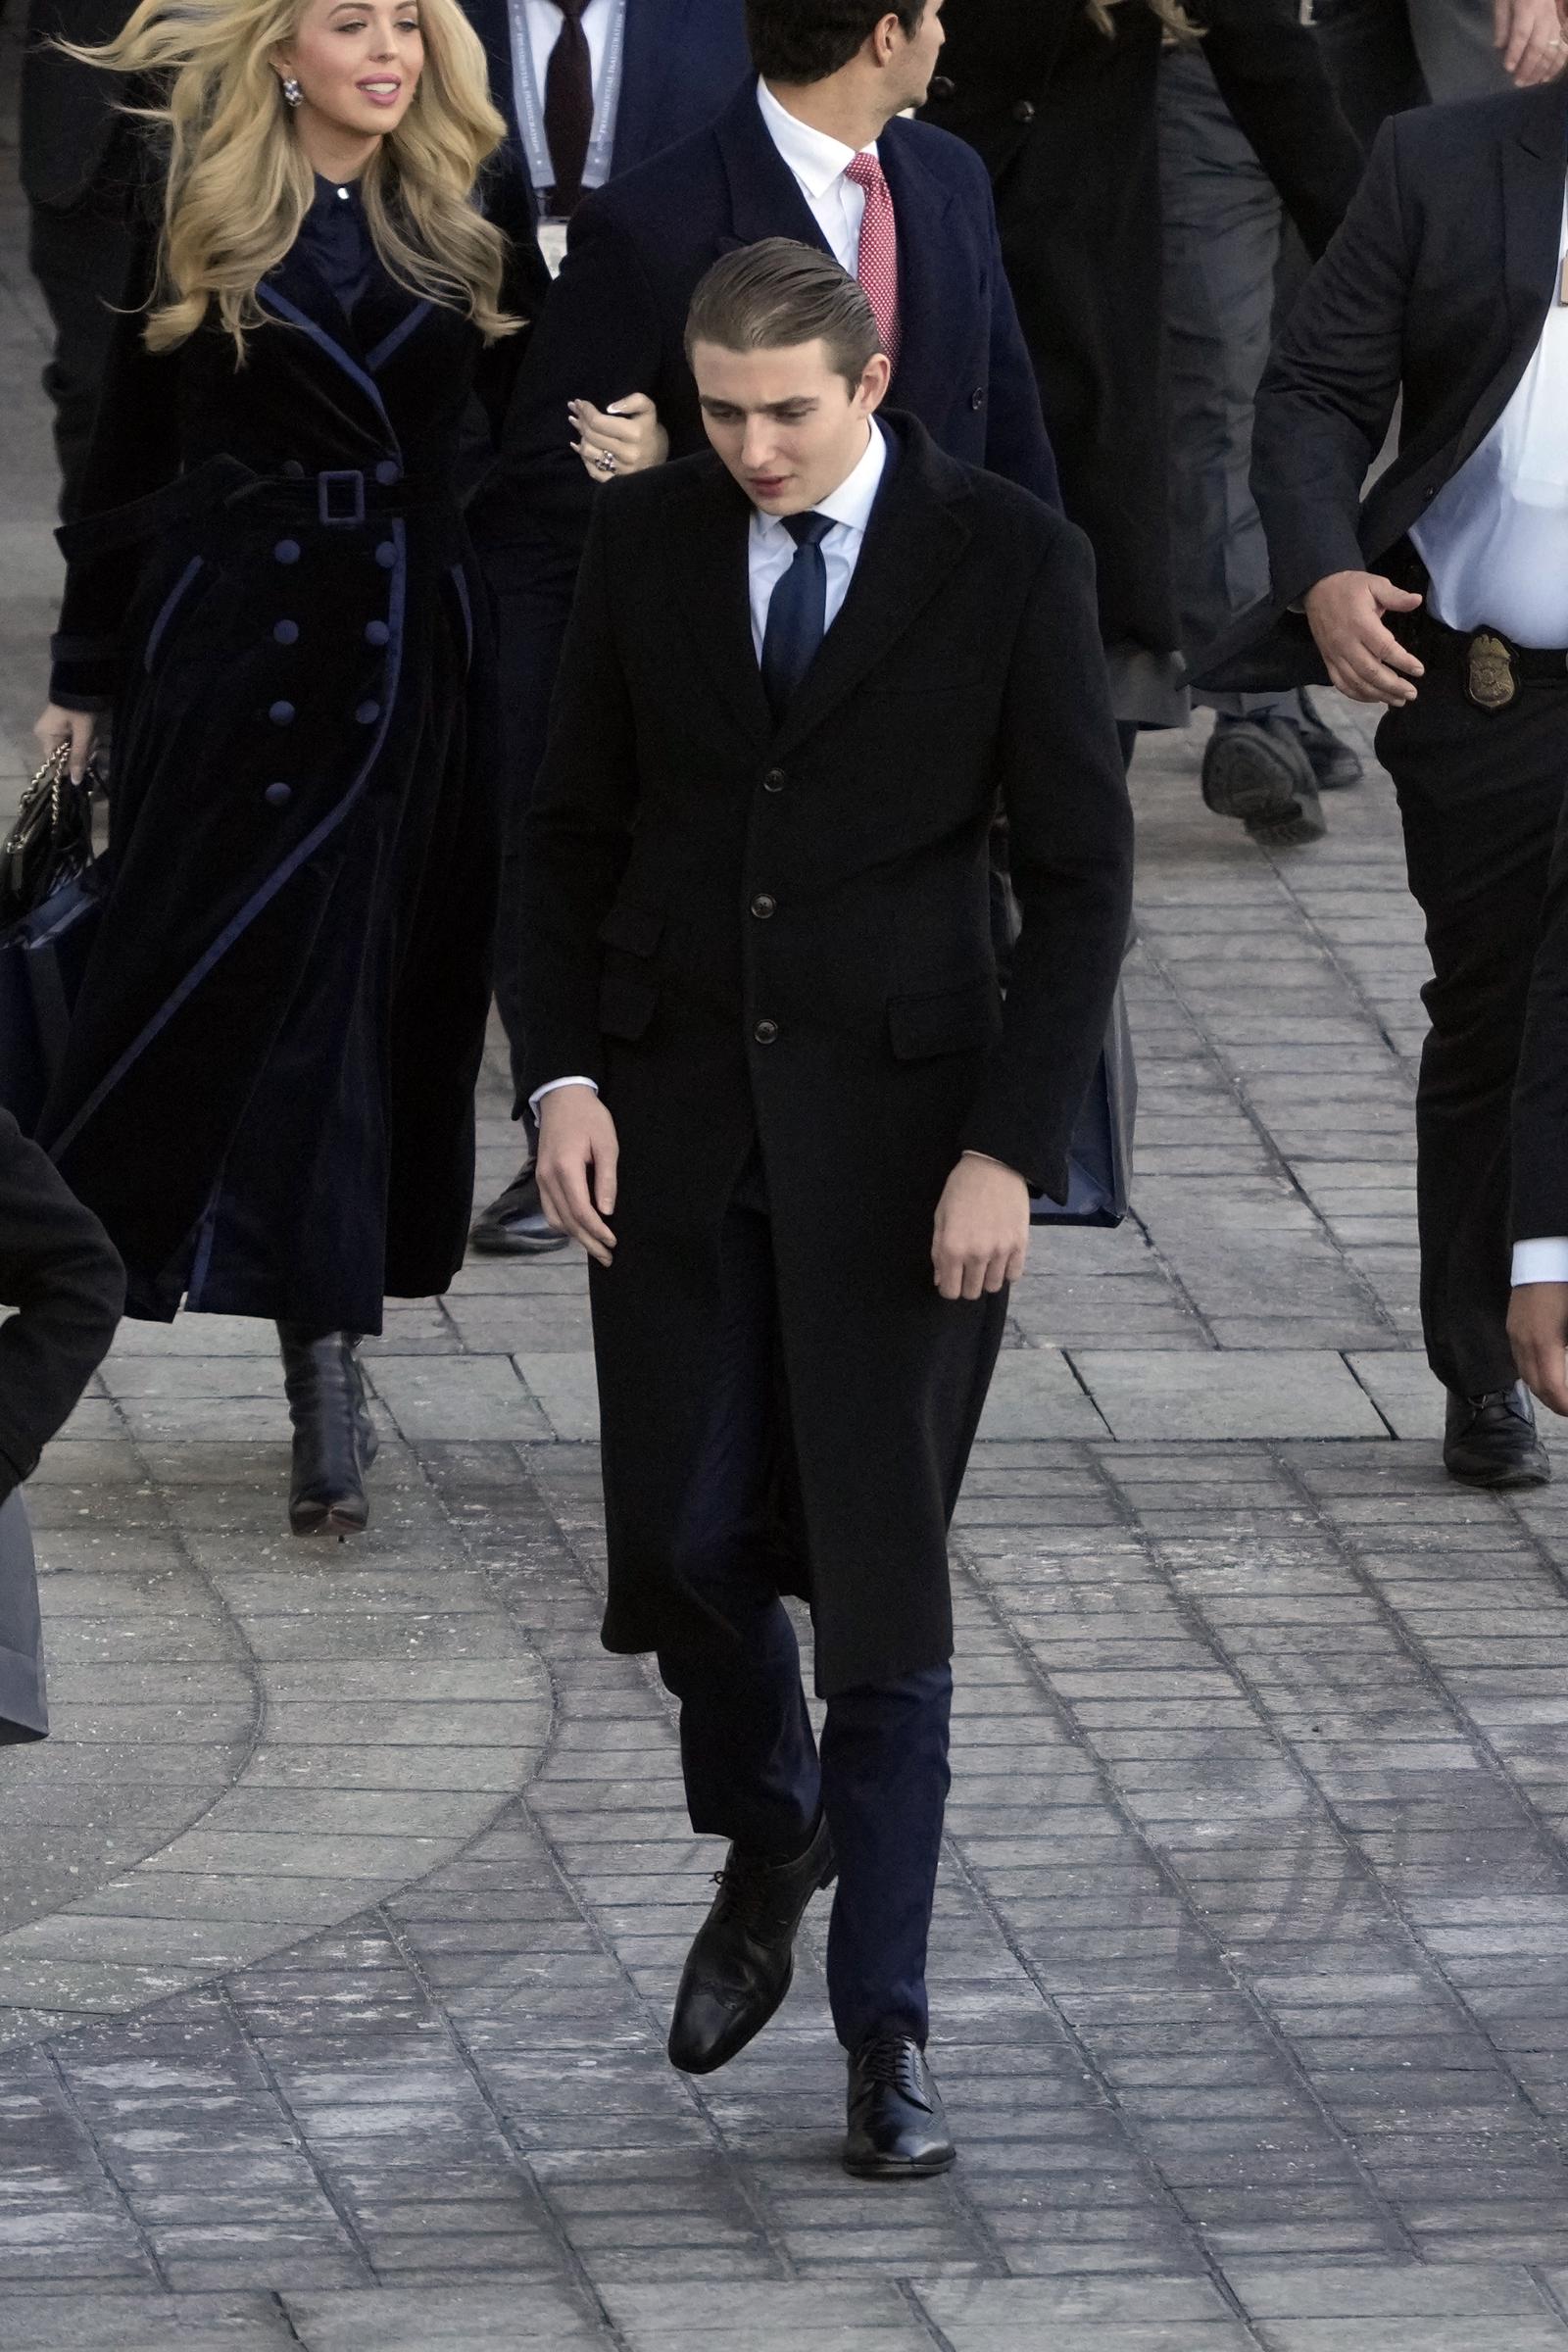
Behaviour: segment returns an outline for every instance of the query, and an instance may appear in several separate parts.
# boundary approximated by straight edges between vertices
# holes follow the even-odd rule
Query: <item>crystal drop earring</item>
[[[284,99],[291,109],[298,108],[302,101],[303,94],[299,81],[294,76],[288,76],[282,79],[281,87]]]

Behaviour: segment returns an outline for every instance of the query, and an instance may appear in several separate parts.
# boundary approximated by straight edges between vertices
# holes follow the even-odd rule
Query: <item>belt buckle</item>
[[[1485,710],[1495,711],[1508,708],[1519,691],[1517,667],[1512,650],[1501,638],[1490,631],[1479,631],[1471,638],[1466,651],[1465,691],[1472,704]]]
[[[365,521],[365,477],[361,469],[322,470],[318,476],[318,519],[325,526],[352,527]],[[340,486],[346,486],[350,492],[352,512],[337,512],[335,493]]]

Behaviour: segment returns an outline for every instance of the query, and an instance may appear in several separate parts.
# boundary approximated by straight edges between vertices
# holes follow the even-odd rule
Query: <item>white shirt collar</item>
[[[828,517],[835,523],[862,533],[867,527],[887,465],[887,443],[882,429],[872,419],[866,449],[851,472],[834,491],[816,502],[813,512]],[[754,508],[754,518],[762,536],[785,531],[785,519]]]
[[[811,199],[820,199],[848,168],[858,151],[806,123],[787,111],[760,77],[757,89],[758,103],[769,134],[787,166]],[[875,141],[861,152],[877,155]]]

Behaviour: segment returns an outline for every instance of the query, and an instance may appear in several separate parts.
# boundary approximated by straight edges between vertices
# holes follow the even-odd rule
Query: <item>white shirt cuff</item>
[[[1542,1283],[1568,1283],[1568,1237],[1551,1237],[1523,1241],[1513,1245],[1511,1282],[1514,1287]]]
[[[598,1096],[599,1090],[596,1082],[584,1076],[566,1076],[541,1086],[529,1097],[528,1106],[537,1119],[539,1105],[544,1097],[562,1088],[572,1086],[587,1086]]]

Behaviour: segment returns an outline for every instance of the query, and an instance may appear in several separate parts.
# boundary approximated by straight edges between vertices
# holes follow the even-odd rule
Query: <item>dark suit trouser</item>
[[[26,1511],[19,1489],[0,1502],[0,1745],[44,1738],[48,1724],[43,1648],[34,1555]]]
[[[56,329],[54,351],[43,372],[43,386],[54,408],[54,437],[62,477],[61,513],[68,520],[74,514],[114,323],[112,307],[122,300],[132,244],[123,190],[118,181],[66,211],[36,205],[30,211],[28,259]]]
[[[1446,1386],[1470,1396],[1504,1388],[1517,1377],[1505,1331],[1510,1276],[1510,1109],[1553,842],[1568,788],[1568,684],[1528,683],[1505,710],[1487,712],[1470,704],[1463,691],[1453,642],[1445,650],[1424,633],[1408,639],[1427,666],[1415,705],[1389,714],[1378,728],[1377,753],[1395,779],[1403,826],[1410,887],[1425,915],[1434,975],[1422,996],[1432,1025],[1422,1054],[1417,1099],[1418,1202],[1423,1328],[1431,1367]]]
[[[693,1829],[779,1860],[799,1852],[825,1811],[840,1868],[828,1937],[827,1980],[835,2030],[848,2049],[878,2029],[927,2037],[925,1961],[947,1789],[952,1669],[944,1667],[830,1697],[819,1754],[806,1706],[795,1632],[765,1563],[762,1527],[780,1436],[775,1400],[776,1311],[769,1222],[756,1179],[744,1180],[722,1235],[722,1323],[711,1416],[685,1510],[676,1567],[719,1620],[661,1646],[657,1660],[665,1686],[681,1700],[680,1739],[687,1802]]]

